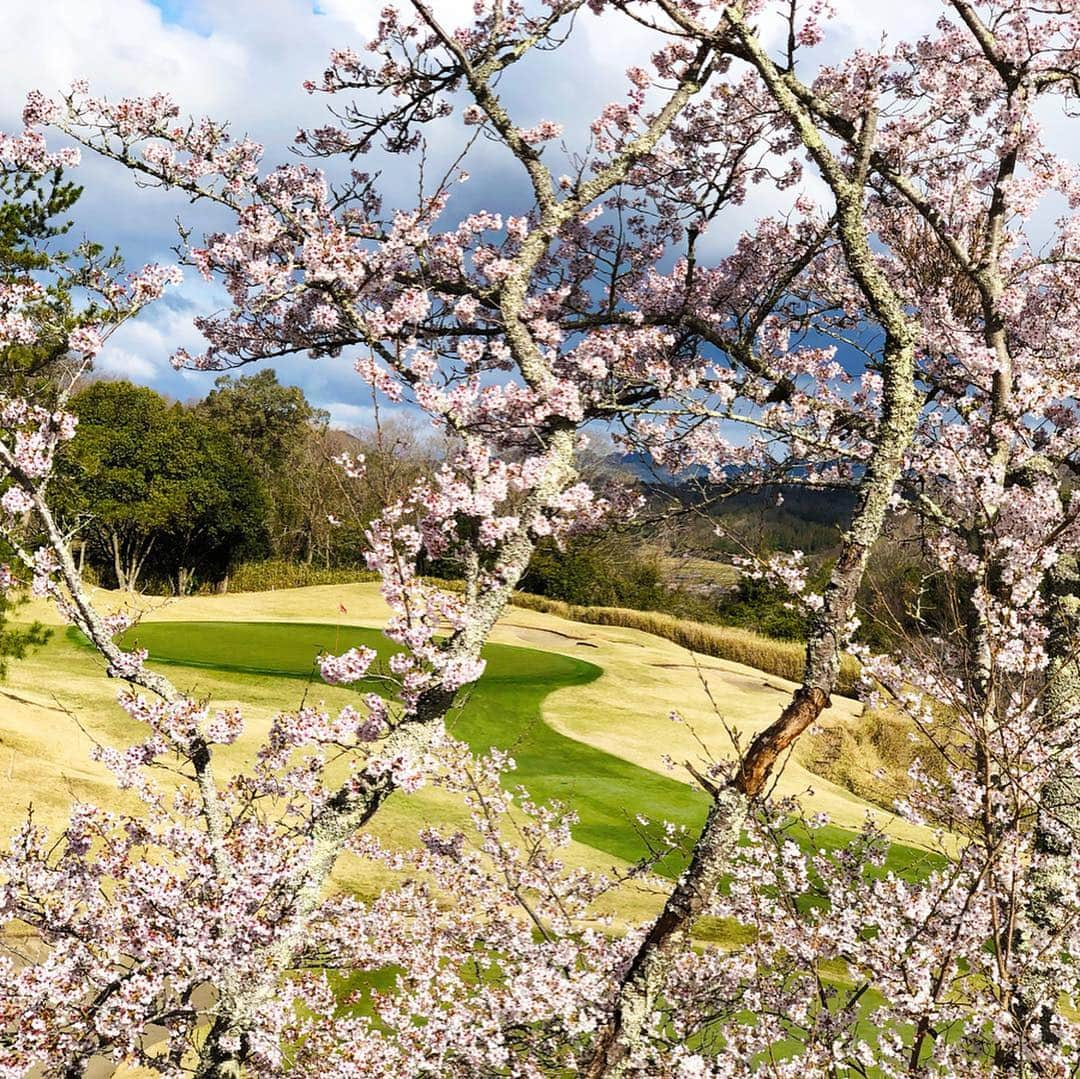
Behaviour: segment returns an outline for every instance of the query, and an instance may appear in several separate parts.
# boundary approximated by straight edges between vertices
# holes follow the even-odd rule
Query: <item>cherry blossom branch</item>
[[[399,786],[398,771],[425,757],[442,736],[442,721],[454,700],[457,687],[440,682],[424,689],[381,745],[377,763],[364,767],[328,797],[308,825],[309,850],[293,866],[288,887],[294,913],[288,930],[279,934],[265,952],[265,976],[243,986],[230,986],[201,1052],[201,1076],[226,1074],[243,1059],[249,1026],[274,990],[280,973],[289,966],[320,903],[324,884],[346,845]],[[592,178],[561,202],[542,193],[553,188],[550,175],[526,142],[518,134],[487,84],[495,69],[468,69],[469,85],[474,97],[533,179],[540,211],[537,225],[528,232],[492,297],[499,309],[509,350],[527,385],[542,399],[557,388],[557,382],[525,318],[529,280],[550,244],[563,227],[597,199],[623,181],[635,164],[650,153],[706,77],[711,46],[703,46],[666,102],[646,128]],[[544,421],[544,464],[518,514],[521,523],[499,546],[500,575],[481,595],[470,585],[467,613],[440,651],[443,667],[477,669],[480,649],[529,562],[536,541],[530,530],[539,515],[556,503],[573,478],[574,421],[554,415]],[[364,324],[357,311],[349,312],[355,326]],[[437,35],[440,30],[417,5]],[[384,762],[401,762],[388,769]],[[444,41],[453,51],[456,43]]]
[[[142,659],[120,649],[113,640],[114,631],[109,629],[89,598],[66,539],[39,487],[24,472],[6,443],[0,439],[0,464],[28,495],[34,512],[42,526],[67,598],[54,594],[61,606],[107,663],[108,673],[148,691],[170,705],[182,704],[186,699],[164,676],[143,666]],[[198,736],[178,748],[192,764],[200,796],[208,843],[216,870],[223,881],[231,875],[231,867],[225,841],[228,824],[215,779],[210,748],[204,737]],[[19,556],[29,571],[41,574],[41,560],[18,546]],[[9,543],[15,539],[9,534]]]
[[[875,262],[863,213],[865,165],[850,179],[827,148],[816,124],[790,91],[753,32],[730,6],[721,16],[820,169],[835,198],[839,236],[847,264],[885,335],[882,415],[850,525],[825,592],[824,601],[808,641],[803,683],[778,720],[754,738],[731,780],[715,796],[688,869],[673,890],[656,922],[652,925],[620,982],[610,1021],[601,1032],[586,1073],[592,1079],[625,1075],[640,1051],[673,955],[687,944],[692,926],[715,892],[728,866],[754,799],[759,796],[776,761],[827,707],[837,679],[842,645],[847,638],[855,597],[872,547],[878,537],[919,418],[920,400],[915,387],[914,332],[901,300]],[[860,161],[869,161],[869,140],[860,152]],[[865,138],[873,139],[873,124],[866,123]]]

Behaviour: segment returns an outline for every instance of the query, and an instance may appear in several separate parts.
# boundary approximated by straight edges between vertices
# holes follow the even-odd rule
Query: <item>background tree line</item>
[[[300,388],[282,385],[271,369],[248,376],[221,376],[206,398],[189,404],[171,402],[152,389],[122,381],[91,381],[72,396],[70,406],[79,419],[77,433],[57,461],[62,516],[68,529],[78,537],[81,561],[102,584],[113,587],[183,594],[200,587],[224,587],[231,569],[242,562],[271,558],[327,566],[360,565],[364,530],[388,491],[401,494],[431,462],[412,430],[391,425],[366,438],[330,428],[328,414],[310,405]],[[329,465],[343,451],[364,453],[370,467],[363,483],[352,481]]]
[[[168,400],[154,390],[122,381],[92,380],[71,398],[79,429],[58,459],[64,523],[79,538],[81,562],[103,585],[182,595],[198,588],[225,589],[232,569],[265,560],[326,570],[364,569],[365,529],[383,506],[403,496],[420,479],[430,476],[447,451],[407,423],[388,419],[371,432],[332,429],[328,413],[311,405],[300,388],[281,384],[272,369],[248,375],[219,377],[204,399],[185,404]],[[541,541],[520,584],[523,590],[574,604],[653,610],[695,620],[743,626],[783,640],[805,640],[808,621],[783,588],[752,578],[701,573],[701,565],[723,566],[739,551],[762,555],[801,548],[813,567],[812,583],[824,584],[851,508],[850,496],[790,487],[766,493],[707,491],[688,483],[644,487],[651,509],[630,529],[613,525],[571,537],[560,545]],[[919,550],[918,536],[891,526],[892,542],[875,559],[861,593],[864,641],[886,644],[908,625],[914,604],[923,619],[937,598]],[[626,461],[617,453],[597,452],[585,467],[599,483],[626,476]],[[363,453],[367,465],[363,480],[352,480],[332,462],[343,452]],[[456,577],[461,569],[447,561],[418,567],[433,576]],[[692,558],[694,573],[679,571]]]

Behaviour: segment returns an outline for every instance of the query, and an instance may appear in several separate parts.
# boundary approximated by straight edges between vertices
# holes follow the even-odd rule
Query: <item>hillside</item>
[[[682,761],[703,765],[702,741],[715,755],[731,754],[730,728],[745,742],[775,717],[794,684],[737,663],[697,656],[663,639],[636,630],[583,624],[516,607],[508,611],[492,636],[499,645],[569,657],[590,668],[587,677],[556,671],[535,696],[542,721],[570,743],[548,738],[549,769],[585,797],[585,784],[573,781],[574,769],[584,777],[605,770],[597,751],[677,785],[668,796],[674,821],[705,797],[695,790]],[[225,767],[238,764],[275,710],[321,699],[333,708],[355,695],[355,690],[308,683],[302,671],[270,673],[254,650],[260,634],[236,634],[223,623],[269,623],[305,625],[312,657],[319,647],[343,647],[352,627],[379,627],[386,611],[375,584],[356,584],[239,595],[143,600],[145,631],[152,653],[159,652],[167,626],[193,625],[188,639],[228,651],[228,663],[204,663],[190,643],[166,673],[184,689],[221,705],[243,706],[250,733],[226,752]],[[117,685],[101,676],[94,654],[58,625],[52,642],[30,658],[12,666],[0,720],[0,765],[6,780],[0,794],[0,826],[11,830],[32,802],[38,823],[57,825],[71,800],[115,797],[102,768],[87,758],[93,739],[112,745],[137,732],[114,702]],[[777,783],[779,793],[804,794],[808,809],[824,811],[838,827],[855,828],[863,821],[869,805],[790,760]],[[379,819],[379,832],[390,841],[407,841],[428,821],[462,819],[462,810],[444,795],[426,788],[414,796],[397,795]],[[600,869],[627,864],[615,844],[578,839],[568,860]],[[656,897],[635,887],[611,899],[622,918],[633,920],[655,906]],[[920,847],[930,843],[929,835],[877,810],[897,839]],[[836,719],[857,717],[861,705],[837,696],[832,709]],[[347,867],[339,883],[365,891],[376,882],[352,878]],[[643,805],[606,806],[607,814],[633,816]],[[623,790],[635,790],[635,781],[612,765]],[[659,818],[664,796],[657,794],[645,809]],[[118,605],[120,594],[98,594],[103,608]],[[25,616],[51,617],[44,605],[33,606]],[[674,723],[668,714],[676,706],[686,722]],[[217,638],[206,637],[215,622],[223,624]],[[665,755],[677,764],[673,771],[665,764]]]

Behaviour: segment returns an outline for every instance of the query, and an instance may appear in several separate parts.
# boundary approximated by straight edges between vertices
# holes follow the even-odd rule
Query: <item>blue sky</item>
[[[198,0],[4,0],[0,5],[0,41],[17,43],[0,66],[0,130],[17,130],[24,95],[31,87],[54,93],[79,77],[88,79],[93,90],[113,97],[167,90],[187,113],[230,120],[236,132],[247,132],[265,144],[267,165],[285,159],[293,133],[324,118],[326,99],[306,95],[300,83],[321,73],[330,48],[362,45],[386,0]],[[625,19],[582,16],[572,47],[546,59],[544,68],[502,91],[523,126],[547,118],[564,122],[570,143],[583,143],[590,122],[605,102],[623,94],[625,68],[646,62],[650,47]],[[222,218],[175,195],[139,189],[122,169],[108,162],[87,158],[75,175],[87,189],[78,212],[78,230],[106,245],[119,245],[129,262],[174,261],[175,217],[199,233],[227,224]],[[223,295],[188,271],[182,288],[115,336],[99,360],[101,370],[148,384],[182,399],[203,395],[214,376],[171,370],[167,359],[177,346],[199,351],[200,339],[192,317],[224,306]],[[297,359],[275,363],[282,379],[301,385],[316,404],[328,408],[339,424],[362,424],[370,419],[370,393],[352,372],[348,361]],[[844,43],[873,44],[883,27],[903,37],[933,20],[939,6],[931,0],[912,0],[902,10],[875,11],[862,0],[839,0],[838,30]],[[504,210],[509,187],[504,160],[483,146],[468,167],[474,178],[460,192],[463,210],[486,204]],[[383,182],[390,190],[413,187],[414,175],[399,162],[365,161],[363,168],[387,167]],[[434,0],[443,20],[460,25],[471,7],[471,0]],[[745,226],[774,207],[767,196],[746,207]],[[433,138],[433,153],[448,152],[456,137],[452,126]],[[735,236],[716,235],[717,252]]]
[[[153,6],[159,9],[165,22],[183,25],[187,7],[183,0],[152,0]]]

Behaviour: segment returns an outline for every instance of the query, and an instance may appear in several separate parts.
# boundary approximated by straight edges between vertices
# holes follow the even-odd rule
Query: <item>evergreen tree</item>
[[[227,431],[177,404],[171,404],[154,390],[120,381],[97,381],[72,396],[69,406],[80,419],[76,434],[57,460],[64,515],[72,527],[81,526],[92,565],[118,588],[135,590],[147,575],[169,582],[175,592],[187,592],[196,578],[221,580],[234,558],[264,554],[268,504],[259,479]]]

